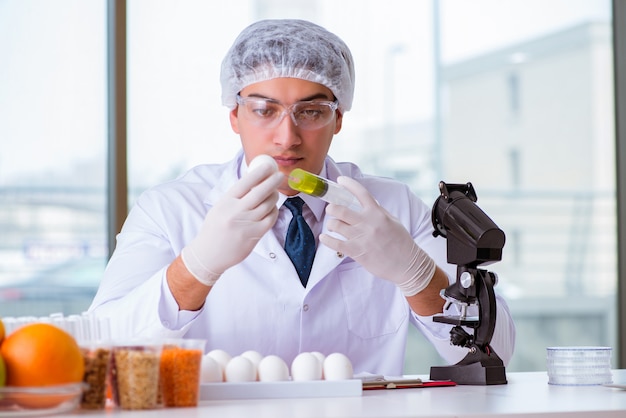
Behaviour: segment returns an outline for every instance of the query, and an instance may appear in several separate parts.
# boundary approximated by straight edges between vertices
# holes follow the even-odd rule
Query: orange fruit
[[[4,339],[5,335],[5,327],[3,322],[0,318],[0,345]]]
[[[47,386],[81,382],[84,374],[84,360],[80,349],[76,341],[70,334],[58,327],[45,323],[33,323],[22,327],[16,330],[6,338],[0,347],[0,354],[5,360],[7,371],[7,385],[14,386]]]
[[[45,323],[32,323],[24,326],[14,331],[6,337],[0,347],[0,355],[4,360],[6,368],[6,382],[7,386],[30,387],[50,386],[83,382],[84,360],[80,349],[76,341],[70,334],[58,327]],[[35,408],[51,407],[68,398],[56,395],[48,397],[44,396],[19,399],[19,403],[24,406]]]

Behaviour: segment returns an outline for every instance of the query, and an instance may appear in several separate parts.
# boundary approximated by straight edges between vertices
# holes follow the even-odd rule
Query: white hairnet
[[[244,87],[257,82],[283,77],[303,79],[321,84],[330,89],[338,101],[338,106],[342,113],[351,109],[354,91],[354,65],[350,50],[340,38],[318,25],[302,20],[262,20],[247,27],[237,38],[227,53],[222,63],[221,71],[222,103],[231,109],[236,106],[236,96]]]

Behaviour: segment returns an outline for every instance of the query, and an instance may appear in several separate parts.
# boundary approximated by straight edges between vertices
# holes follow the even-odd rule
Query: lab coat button
[[[309,310],[309,308],[308,304],[304,304],[302,309],[304,310],[302,311],[306,311],[305,312]]]
[[[269,256],[271,259],[275,259],[276,258],[276,254],[274,252],[270,252],[269,255]]]

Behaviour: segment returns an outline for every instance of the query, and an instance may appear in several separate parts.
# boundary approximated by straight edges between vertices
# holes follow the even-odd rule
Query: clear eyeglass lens
[[[256,125],[261,127],[270,128],[276,127],[283,119],[288,114],[296,126],[303,129],[318,129],[328,124],[332,119],[337,106],[336,102],[320,101],[297,102],[288,107],[276,102],[264,99],[238,97],[237,101],[239,105],[244,107],[251,121]]]

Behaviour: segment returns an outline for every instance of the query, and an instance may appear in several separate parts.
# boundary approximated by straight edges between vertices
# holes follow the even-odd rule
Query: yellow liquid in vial
[[[316,197],[323,196],[326,192],[328,187],[324,180],[317,176],[301,169],[294,169],[290,174],[288,180],[289,186],[293,189]]]

